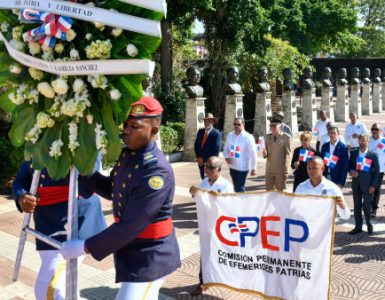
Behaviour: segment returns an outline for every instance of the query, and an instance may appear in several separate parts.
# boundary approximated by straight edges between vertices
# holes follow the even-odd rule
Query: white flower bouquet
[[[0,95],[0,108],[12,113],[13,123],[9,136],[15,146],[25,146],[26,159],[32,157],[33,167],[37,169],[47,168],[51,177],[57,179],[65,177],[72,162],[81,174],[88,174],[92,171],[98,151],[104,153],[109,162],[115,161],[120,153],[119,127],[126,118],[130,105],[141,97],[142,93],[141,81],[153,73],[154,64],[150,59],[161,42],[160,23],[166,12],[164,0],[114,0],[90,2],[85,1],[34,0],[29,1],[9,0],[1,0],[0,5],[0,85],[6,92]]]

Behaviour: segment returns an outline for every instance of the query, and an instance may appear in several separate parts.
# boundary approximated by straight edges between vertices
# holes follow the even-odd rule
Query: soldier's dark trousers
[[[371,205],[372,197],[368,191],[363,192],[358,188],[354,188],[353,191],[354,211],[355,223],[356,223],[355,227],[359,229],[362,229],[363,222],[362,213],[362,209],[364,212],[366,223],[368,226],[370,223]]]

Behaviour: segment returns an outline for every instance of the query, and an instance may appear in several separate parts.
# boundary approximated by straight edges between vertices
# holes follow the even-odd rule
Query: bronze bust
[[[257,80],[255,88],[256,93],[265,93],[270,91],[270,85],[267,80],[268,76],[268,71],[266,67],[263,67],[257,71]]]
[[[227,69],[227,80],[228,82],[226,86],[226,95],[233,95],[242,93],[242,90],[240,84],[238,84],[239,76],[239,70],[236,66],[232,66]]]
[[[362,82],[365,84],[371,83],[370,76],[370,69],[368,68],[364,68],[362,74]]]
[[[353,69],[352,67],[351,81],[351,85],[359,85],[360,83],[360,71],[358,67],[354,67]]]
[[[380,68],[376,68],[374,71],[374,78],[373,82],[376,83],[380,83],[381,81],[381,70]]]
[[[321,82],[323,87],[332,87],[332,83],[330,79],[332,75],[332,71],[331,71],[330,67],[325,67],[322,72],[321,79],[322,77],[322,81]]]
[[[295,89],[295,86],[292,80],[292,72],[290,68],[285,68],[284,70],[283,68],[282,75],[284,79],[283,82],[283,89],[284,91],[293,90]]]
[[[342,68],[340,70],[339,68],[338,77],[337,85],[340,86],[346,86],[348,83],[347,78],[346,80],[347,76],[347,72],[346,68]]]
[[[302,86],[304,90],[313,89],[315,85],[313,79],[312,81],[313,73],[311,67],[305,67],[303,75]]]
[[[201,73],[198,68],[194,67],[189,67],[186,72],[187,77],[188,81],[188,85],[186,87],[186,91],[189,97],[189,98],[193,98],[202,97],[204,92],[202,87],[198,84],[200,80],[201,74]]]

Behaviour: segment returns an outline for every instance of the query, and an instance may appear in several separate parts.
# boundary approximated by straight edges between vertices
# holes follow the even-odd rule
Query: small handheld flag
[[[314,156],[314,152],[309,150],[304,149],[300,149],[299,157],[299,161],[307,162],[312,158],[310,157]]]
[[[233,158],[240,158],[241,156],[241,150],[240,146],[232,145],[230,145],[230,157]]]
[[[319,133],[318,128],[314,127],[313,129],[312,127],[312,132],[315,137],[317,137]]]
[[[333,169],[336,165],[339,159],[340,158],[327,152],[324,157],[323,160],[324,164],[327,166],[328,166]]]
[[[359,171],[369,172],[372,162],[372,161],[373,160],[362,157],[358,157],[357,160],[356,170]]]
[[[382,138],[380,142],[377,147],[384,152],[385,152],[385,138]]]
[[[265,141],[264,136],[260,136],[258,139],[257,150],[259,152],[261,152],[265,147]]]

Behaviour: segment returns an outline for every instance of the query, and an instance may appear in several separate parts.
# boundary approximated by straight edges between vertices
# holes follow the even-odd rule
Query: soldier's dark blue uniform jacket
[[[103,197],[112,200],[114,217],[119,220],[97,235],[87,239],[85,243],[86,248],[95,259],[100,260],[114,252],[114,257],[117,282],[146,282],[155,280],[163,277],[177,269],[180,265],[180,258],[179,249],[173,227],[168,235],[160,238],[140,238],[140,236],[148,227],[166,220],[171,220],[173,196],[174,197],[175,182],[172,168],[162,152],[157,147],[153,141],[140,150],[132,151],[127,148],[123,149],[110,177],[106,177],[98,173],[80,179],[80,184],[92,189]]]
[[[85,198],[80,197],[78,202],[79,230],[79,239],[85,239],[100,232],[107,227],[101,208],[100,199],[97,195],[93,195],[87,190],[79,188],[79,194]],[[64,226],[67,222],[67,217],[68,201],[44,206],[36,206],[33,216],[36,230],[44,234],[51,236],[61,242],[66,241],[66,235]],[[29,192],[34,170],[31,167],[31,161],[25,161],[21,166],[14,181],[12,186],[14,199],[19,211],[22,211],[18,202],[18,197]],[[49,187],[68,186],[69,182],[69,174],[63,179],[54,182],[49,176],[47,170],[43,168],[39,182],[39,187]],[[36,240],[36,249],[39,250],[57,250],[39,240]]]

